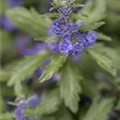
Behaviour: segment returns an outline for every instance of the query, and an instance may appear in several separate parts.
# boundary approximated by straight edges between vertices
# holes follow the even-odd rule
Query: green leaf
[[[42,82],[51,78],[54,74],[58,72],[61,67],[62,67],[65,62],[67,57],[64,55],[58,54],[60,55],[55,55],[52,59],[50,63],[47,65],[46,66],[44,69],[44,70],[40,78],[39,79],[40,82]]]
[[[14,120],[14,117],[13,113],[7,113],[9,112],[5,113],[0,113],[0,120]]]
[[[46,13],[42,16],[46,16],[50,18],[57,18],[61,15],[58,13]]]
[[[83,13],[72,13],[70,16],[70,18],[74,20],[74,19],[77,20],[79,21],[77,22],[81,21],[79,22],[87,20],[88,16],[87,14]]]
[[[67,64],[63,69],[62,73],[62,77],[60,83],[60,92],[61,96],[64,101],[66,106],[73,112],[76,113],[78,109],[79,95],[81,92],[80,80],[82,79],[82,78],[79,71],[77,70],[75,66],[71,64]]]
[[[48,51],[43,51],[35,55],[31,56],[27,56],[26,58],[19,62],[17,67],[15,67],[15,69],[14,73],[8,83],[9,86],[13,85],[19,81],[21,81],[28,77],[42,64],[44,59],[49,55]]]
[[[108,36],[103,34],[103,33],[96,32],[97,35],[99,40],[112,41],[112,38]]]
[[[111,60],[112,62],[113,60],[114,68],[116,68],[116,70],[119,69],[120,65],[120,60],[119,59],[120,55],[118,50],[116,49],[105,46],[104,45],[99,48],[97,48],[96,44],[94,47],[96,46],[96,48],[94,50],[105,56]]]
[[[45,37],[43,41],[47,43],[56,42],[57,42],[58,39],[57,36],[54,36],[50,37]],[[40,38],[38,38],[36,36],[35,41],[42,41],[40,36]]]
[[[1,77],[0,82],[8,82],[8,81],[12,75],[14,71],[15,66],[16,66],[18,61],[17,60],[13,60],[15,61],[12,61],[4,66],[0,71],[0,79]]]
[[[111,48],[104,45],[100,43],[96,43],[91,49],[92,49],[100,54],[104,55],[105,56],[110,59],[113,63],[114,65],[114,69],[115,67],[117,71],[117,68],[119,71],[120,66],[120,62],[119,58],[120,58],[119,50],[117,49]]]
[[[110,98],[108,99],[109,98],[105,99],[103,98],[102,100],[96,99],[95,98],[92,104],[87,112],[85,116],[82,120],[104,120],[107,116],[110,111],[111,111],[113,105],[112,102],[113,104],[113,99]]]
[[[83,21],[84,24],[84,27],[82,28],[80,28],[80,30],[84,30],[87,31],[96,29],[100,27],[106,23],[104,22],[100,22],[100,20],[102,20],[104,18],[106,9],[105,1],[103,0],[93,0],[95,1],[91,1],[87,2],[87,3],[82,12],[78,13],[77,17],[78,16],[82,14],[86,14],[87,16],[88,17],[83,17],[84,19],[79,18]]]
[[[52,114],[52,113],[56,112],[61,102],[59,94],[59,91],[56,89],[52,90],[51,90],[45,94],[44,95],[41,102],[40,103],[35,110],[35,114],[39,116],[40,117],[46,115]]]
[[[57,8],[66,4],[66,2],[68,6],[69,6],[75,2],[75,0],[53,0],[52,4],[53,8]]]
[[[69,6],[74,8],[78,7],[86,7],[84,6],[86,5],[82,4],[76,3],[78,4],[73,4]]]
[[[99,84],[98,85],[97,80],[96,82],[94,77],[93,79],[91,78],[86,78],[81,81],[81,85],[83,92],[83,94],[85,94],[91,98],[95,97],[99,92],[98,86]],[[93,88],[93,86],[94,86],[94,87]]]
[[[23,87],[21,83],[22,82],[16,82],[14,87],[15,95],[21,98],[24,97]]]
[[[119,98],[118,103],[116,107],[116,109],[120,109],[120,100]]]
[[[61,105],[60,108],[60,109],[57,113],[57,120],[74,120],[72,114],[70,112],[66,107]]]
[[[116,76],[116,69],[114,64],[112,60],[110,59],[108,58],[110,57],[104,56],[106,55],[99,53],[101,52],[97,52],[94,48],[93,50],[91,49],[87,50],[87,51],[92,58],[99,64],[102,68],[110,73],[112,74],[110,75]]]
[[[104,22],[99,22],[97,23],[87,24],[82,28],[78,29],[84,31],[94,30],[100,27],[106,23]]]
[[[21,7],[17,7],[13,9],[12,9],[7,12],[7,14],[9,18],[15,25],[16,26],[22,30],[26,32],[31,34],[32,35],[36,37],[36,36],[43,37],[41,36],[46,36],[48,33],[47,34],[48,30],[48,29],[51,23],[51,21],[48,17],[44,16],[43,16],[39,14],[34,10],[32,9],[31,11],[26,9],[27,8]]]
[[[95,75],[95,71],[97,71],[96,67],[97,68],[98,67],[95,62],[88,54],[84,53],[82,56],[82,57],[79,63],[79,68],[83,77],[83,80],[81,81],[82,93],[83,94],[87,95],[88,97],[93,98],[99,93],[98,84],[99,86],[98,81],[97,79],[96,81]],[[93,70],[90,70],[91,69]]]
[[[104,18],[105,16],[106,8],[106,4],[105,0],[92,0],[94,1],[89,1],[84,8],[83,12],[89,15],[87,21],[84,23],[88,24],[91,24],[97,22],[98,22]]]

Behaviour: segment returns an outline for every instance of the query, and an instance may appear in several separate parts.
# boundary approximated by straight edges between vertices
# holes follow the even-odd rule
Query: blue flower
[[[30,107],[35,107],[38,103],[40,100],[39,96],[35,94],[27,101],[23,100],[16,101],[17,107],[14,111],[15,119],[18,120],[35,120],[35,118],[34,117],[30,118],[29,116],[25,114],[25,110]]]
[[[56,20],[55,20],[51,26],[49,32],[50,36],[54,35],[55,34],[58,36],[62,36],[64,33],[64,29],[65,23],[64,19],[60,18]]]
[[[73,12],[71,8],[67,7],[60,7],[58,10],[58,11],[61,15],[61,17],[66,17],[67,19],[72,12]]]
[[[25,110],[28,106],[27,105],[24,101],[20,101],[17,103],[17,107],[14,111],[15,119],[18,120],[24,120],[25,114]]]
[[[14,112],[14,113],[16,120],[17,120],[23,117],[24,115],[24,109],[20,108],[16,108]]]
[[[60,53],[66,54],[70,54],[69,53],[73,48],[73,47],[70,41],[64,40],[61,42],[60,41],[59,48]]]
[[[89,32],[88,33],[85,37],[85,40],[84,38],[82,42],[84,43],[84,46],[89,47],[93,45],[96,41],[97,40],[97,36],[95,32],[91,31]]]
[[[77,52],[81,52],[79,53],[83,52],[84,48],[84,46],[82,42],[76,42],[74,45],[74,50]]]
[[[35,107],[38,103],[40,99],[38,95],[35,94],[35,96],[34,94],[28,102],[28,106],[33,107]]]
[[[69,55],[74,55],[78,53],[82,53],[84,49],[84,47],[83,43],[78,40],[76,40],[74,44],[72,37],[67,35],[62,38],[62,42],[60,42],[59,47],[60,54],[61,53]]]
[[[64,35],[70,35],[74,33],[78,32],[78,28],[77,24],[72,22],[73,21],[70,21],[66,24],[65,31]]]

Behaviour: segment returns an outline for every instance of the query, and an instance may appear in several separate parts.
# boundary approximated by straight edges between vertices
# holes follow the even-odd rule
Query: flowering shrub
[[[0,20],[1,30],[0,34],[2,37],[1,42],[3,47],[0,48],[1,52],[1,65],[2,67],[0,71],[0,120],[119,120],[120,118],[120,43],[120,33],[119,35],[120,28],[119,24],[120,20],[119,17],[120,11],[119,0],[78,0],[52,0],[48,1],[46,0],[42,1],[26,0],[27,1],[19,0],[8,0],[0,4],[5,11],[2,13],[0,7]]]

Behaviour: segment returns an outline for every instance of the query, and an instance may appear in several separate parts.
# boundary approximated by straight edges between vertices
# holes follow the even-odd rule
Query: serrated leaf
[[[102,68],[110,73],[112,74],[110,75],[116,76],[116,69],[114,64],[113,61],[103,54],[102,54],[98,52],[93,49],[94,50],[90,49],[89,48],[88,52],[93,59],[99,64]]]
[[[46,115],[52,114],[52,113],[56,112],[56,111],[58,108],[61,102],[59,94],[59,91],[56,89],[52,90],[51,90],[44,95],[42,100],[36,109],[35,112],[39,117]]]
[[[99,45],[97,44],[95,45],[94,44],[93,50],[94,48],[94,51],[98,52],[103,55],[110,59],[112,62],[113,60],[114,67],[117,69],[115,70],[119,69],[120,65],[120,61],[119,63],[120,60],[119,59],[120,55],[118,50],[113,48],[108,47],[103,45],[102,44],[100,48],[100,45],[98,49],[98,46],[96,46],[97,45]]]
[[[83,10],[82,11],[83,14],[87,14],[87,18],[83,19],[84,25],[84,27],[82,28],[79,29],[81,30],[86,30],[87,31],[96,29],[100,27],[106,23],[104,22],[100,22],[100,20],[102,20],[104,18],[106,9],[105,5],[105,1],[103,0],[93,0],[95,1],[91,1],[87,2],[87,3]],[[78,13],[81,14],[81,13],[82,12]]]
[[[62,73],[62,77],[60,83],[60,92],[61,96],[64,101],[65,105],[73,112],[76,113],[78,109],[79,95],[81,92],[80,80],[82,79],[82,78],[79,71],[77,71],[75,66],[71,64],[67,64],[63,69]]]
[[[112,41],[111,37],[108,36],[102,33],[96,32],[97,35],[99,40]]]
[[[54,74],[58,72],[61,67],[62,67],[65,62],[67,57],[64,55],[58,54],[60,55],[55,55],[52,59],[50,63],[47,65],[46,66],[44,69],[44,70],[40,78],[39,79],[40,82],[42,82],[51,78]]]
[[[88,14],[89,16],[86,22],[86,24],[89,24],[97,22],[103,19],[105,15],[106,9],[106,4],[105,0],[95,0],[93,1],[89,1],[84,8],[83,12]]]
[[[31,11],[26,9],[27,8],[21,7],[17,7],[13,9],[12,9],[7,12],[7,14],[9,18],[15,25],[16,26],[22,30],[28,33],[29,33],[34,36],[45,36],[49,33],[47,33],[50,23],[51,25],[51,21],[48,17],[44,16],[43,16],[39,14],[34,10],[32,9]]]
[[[104,22],[97,22],[99,23],[88,24],[84,26],[85,27],[78,29],[84,31],[94,30],[100,27],[106,23]]]
[[[42,64],[44,59],[47,59],[45,58],[49,55],[48,51],[42,51],[42,52],[32,56],[28,56],[17,64],[19,65],[15,67],[15,70],[11,78],[8,83],[9,86],[13,85],[19,81],[21,81],[28,77]]]
[[[94,99],[93,103],[92,104],[87,112],[85,116],[82,120],[104,120],[107,116],[110,111],[111,111],[113,103],[112,105],[113,101],[113,99],[109,98],[110,99],[105,99],[103,98],[102,100]]]

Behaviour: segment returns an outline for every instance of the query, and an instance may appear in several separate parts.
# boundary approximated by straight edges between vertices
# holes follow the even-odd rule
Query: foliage
[[[112,107],[112,104],[113,100],[111,99],[105,99],[101,100],[97,99],[97,101],[95,98],[92,104],[86,114],[84,118],[82,119],[85,120],[89,120],[87,119],[92,120],[97,120],[95,119],[100,120],[102,120],[106,118],[106,113],[107,115],[110,111]]]
[[[23,80],[28,77],[37,69],[40,64],[42,65],[44,59],[47,57],[48,53],[47,51],[43,51],[43,52],[37,54],[33,56],[26,57],[23,61],[20,61],[19,65],[15,68],[15,72],[16,72],[11,78],[8,83],[9,86],[13,85],[17,82],[21,80]],[[21,65],[24,65],[22,68],[21,70]],[[28,63],[30,64],[27,64]]]
[[[30,10],[30,11],[26,9],[23,7],[19,7],[15,8],[11,10],[9,10],[7,14],[8,14],[8,16],[13,23],[18,27],[24,31],[33,35],[36,37],[40,36],[44,36],[43,37],[47,35],[47,31],[51,22],[51,21],[48,17],[44,16],[43,16],[39,14],[33,9]],[[17,17],[14,17],[15,16]]]
[[[0,37],[2,36],[0,40],[0,55],[1,59],[0,80],[0,120],[15,120],[14,111],[18,106],[19,102],[23,101],[28,102],[31,95],[35,93],[39,96],[39,103],[34,107],[26,108],[26,114],[30,117],[40,120],[44,119],[47,120],[106,120],[111,116],[115,116],[119,119],[119,115],[115,112],[120,110],[120,45],[120,33],[119,35],[120,27],[119,25],[120,21],[119,17],[120,9],[119,0],[90,0],[86,1],[82,0],[53,0],[53,2],[47,1],[39,1],[30,0],[32,1],[26,0],[28,1],[21,0],[24,5],[15,7],[13,8],[8,5],[7,1],[3,2],[0,6],[4,5],[5,13],[1,13],[1,6],[0,9],[0,20],[2,20],[2,16],[6,15],[15,27],[15,29],[10,31],[1,23]],[[57,19],[62,16],[57,11],[60,7],[65,6],[66,8],[66,4],[73,9],[69,19],[81,27],[77,30],[82,33],[92,31],[94,31],[98,38],[98,39],[94,45],[90,47],[84,47],[84,51],[79,55],[68,55],[62,54],[57,50],[60,42],[63,36],[61,37],[54,35],[53,36],[49,35],[51,28],[51,24]],[[26,43],[22,38],[19,45],[24,44],[21,48],[25,52],[24,46],[28,50],[34,51],[35,49],[37,52],[33,55],[25,55],[21,54],[19,50],[15,47],[17,38],[24,35],[28,35],[30,36],[24,40],[29,39]],[[44,49],[37,51],[40,43]],[[38,68],[42,69],[42,73],[39,73]],[[50,47],[49,43],[55,44],[55,45],[51,46]],[[58,26],[60,29],[63,26]],[[74,42],[72,43],[76,42],[76,38]],[[58,46],[56,48],[56,43]],[[67,17],[65,20],[67,21]]]
[[[82,92],[80,84],[80,82],[82,78],[79,72],[76,67],[77,66],[75,66],[71,64],[71,66],[69,66],[68,62],[67,64],[63,69],[63,71],[60,83],[59,82],[60,86],[60,92],[61,96],[64,101],[66,106],[73,112],[76,113],[78,109],[78,103],[80,99],[79,98],[80,93]]]
[[[56,55],[56,56],[52,58],[51,62],[46,66],[40,78],[40,82],[42,82],[49,79],[56,73],[57,73],[60,68],[60,66],[61,68],[66,60],[66,56],[60,55]]]

